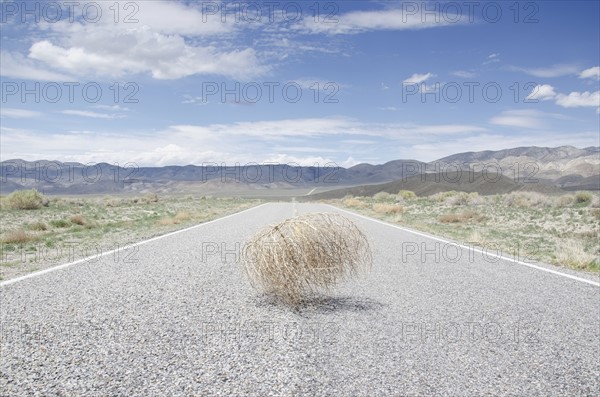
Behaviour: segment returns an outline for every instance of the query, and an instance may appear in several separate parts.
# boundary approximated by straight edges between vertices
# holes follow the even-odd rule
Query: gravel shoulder
[[[600,287],[501,260],[494,261],[463,251],[457,260],[431,239],[345,213],[368,235],[374,254],[374,269],[367,277],[341,285],[333,295],[320,297],[307,307],[295,311],[275,304],[250,287],[238,262],[242,244],[260,228],[298,213],[337,210],[330,206],[312,204],[272,203],[143,244],[127,255],[106,255],[91,263],[82,263],[0,287],[0,388],[6,396],[211,396],[215,395],[284,396],[592,396],[600,389],[599,365]]]

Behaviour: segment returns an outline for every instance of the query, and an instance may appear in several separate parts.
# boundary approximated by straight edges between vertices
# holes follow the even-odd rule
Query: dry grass
[[[70,219],[71,223],[78,225],[82,225],[82,226],[87,224],[87,220],[81,215],[77,214],[79,215],[72,215]]]
[[[553,202],[552,198],[546,195],[540,193],[534,192],[511,192],[504,197],[505,205],[518,207],[525,208],[548,207],[552,206]],[[564,198],[564,202],[568,202],[568,198]]]
[[[394,197],[390,193],[384,192],[379,192],[375,194],[374,193],[373,198],[374,200],[379,202],[392,201],[393,201]]]
[[[578,204],[583,204],[587,205],[591,204],[593,197],[592,193],[588,192],[580,191],[575,194],[575,203]]]
[[[11,231],[7,232],[3,238],[2,237],[2,242],[8,244],[22,244],[30,242],[35,240],[35,237],[27,233],[22,229],[18,229]]]
[[[560,208],[566,207],[574,203],[574,196],[569,194],[566,195],[562,195],[556,198],[554,202],[554,206]]]
[[[48,225],[45,223],[40,221],[36,221],[27,227],[31,230],[38,231],[44,231],[48,230]]]
[[[469,210],[458,213],[440,215],[438,219],[441,223],[460,223],[469,221],[480,222],[486,218],[484,216],[475,211]]]
[[[458,214],[445,214],[439,216],[438,219],[441,223],[459,223],[464,221],[464,219]]]
[[[183,212],[181,211],[177,213],[173,218],[176,224],[187,221],[191,219],[191,215],[187,212]]]
[[[49,205],[36,210],[12,210],[7,208],[6,197],[2,197],[2,211],[0,211],[0,257],[0,278],[7,279],[28,273],[34,269],[42,269],[79,258],[78,254],[84,254],[85,247],[100,247],[103,251],[107,251],[176,230],[188,225],[201,223],[242,210],[261,201],[232,198],[204,199],[183,197],[179,195],[159,195],[159,201],[152,203],[144,203],[140,201],[144,193],[135,196],[119,195],[111,197],[99,195],[67,197],[49,196]],[[4,241],[25,241],[21,238],[16,239],[6,234],[17,229],[22,229],[35,240],[22,245],[25,251],[16,248],[19,244],[4,243]],[[165,226],[157,226],[157,221],[165,217],[169,218]],[[75,216],[80,216],[86,221],[83,226],[77,218],[71,219]],[[114,202],[115,206],[106,206],[106,202]],[[72,249],[71,242],[78,242]],[[136,197],[139,203],[132,203]],[[118,260],[126,260],[124,255]],[[28,253],[23,257],[22,252]]]
[[[362,201],[353,197],[350,197],[343,200],[343,205],[353,208],[362,208],[366,207],[366,204]]]
[[[446,191],[444,192],[440,192],[432,195],[427,198],[438,203],[443,203],[449,198],[459,193],[455,191]]]
[[[560,241],[560,250],[557,251],[556,260],[561,264],[572,268],[583,269],[590,267],[593,262],[598,261],[598,257],[595,255],[585,251],[583,244],[579,241],[570,239],[565,241]]]
[[[560,264],[556,259],[558,255],[565,255],[563,245],[570,240],[578,240],[588,253],[600,255],[600,243],[598,237],[600,214],[600,195],[596,192],[583,192],[576,203],[576,192],[564,193],[559,195],[522,191],[505,194],[499,194],[482,196],[454,191],[448,191],[405,201],[396,195],[396,202],[378,202],[371,197],[355,197],[365,205],[357,205],[352,209],[365,215],[388,221],[396,222],[404,226],[461,241],[470,242],[484,246],[493,242],[505,252],[526,252],[531,258],[542,262],[574,267],[593,272],[600,272],[599,261],[587,263],[575,260],[573,266],[567,256]],[[406,210],[400,214],[386,214],[383,207],[374,207],[380,204],[399,204]],[[378,212],[373,209],[381,208]]]
[[[412,191],[406,190],[400,190],[398,194],[398,196],[402,198],[404,200],[413,200],[417,198],[416,194]]]
[[[374,204],[373,205],[373,209],[376,213],[385,214],[400,214],[404,212],[404,208],[402,205],[396,204],[392,204],[376,203]]]
[[[269,294],[290,305],[299,305],[310,294],[329,290],[340,281],[356,276],[363,270],[369,270],[372,264],[372,256],[366,236],[349,220],[339,214],[321,213],[314,213],[291,218],[260,231],[244,246],[243,264],[247,275],[255,287],[259,287]]]
[[[67,221],[63,219],[54,219],[56,220],[52,220],[49,222],[52,227],[57,228],[67,228],[71,226],[71,225],[70,221]]]
[[[159,200],[158,195],[155,193],[146,193],[141,199],[142,202],[147,204],[154,203],[158,202]]]
[[[175,219],[172,217],[164,217],[160,219],[157,222],[158,225],[163,226],[175,225]]]
[[[458,206],[477,205],[482,203],[482,199],[477,192],[465,193],[467,192],[454,192],[455,194],[450,195],[445,198],[444,203],[450,206]],[[451,193],[450,191],[445,193]],[[443,195],[440,197],[444,197]]]
[[[467,239],[466,238],[466,242],[473,244],[481,245],[485,245],[486,241],[478,230],[473,230],[469,235]]]
[[[164,217],[157,221],[158,224],[162,226],[175,225],[182,223],[191,219],[191,215],[187,212],[181,211],[174,216],[172,216]]]

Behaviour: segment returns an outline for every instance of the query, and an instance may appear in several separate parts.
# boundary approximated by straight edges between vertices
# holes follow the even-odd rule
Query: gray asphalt
[[[329,206],[313,204],[271,203],[210,223],[140,245],[136,250],[107,255],[91,263],[81,263],[0,287],[1,348],[0,353],[0,388],[2,396],[451,396],[597,396],[600,392],[600,287],[506,261],[495,260],[392,227],[346,214],[366,233],[374,251],[374,270],[361,279],[341,285],[333,294],[315,299],[312,305],[296,311],[279,306],[249,286],[238,263],[240,247],[257,229],[298,213],[335,210]]]

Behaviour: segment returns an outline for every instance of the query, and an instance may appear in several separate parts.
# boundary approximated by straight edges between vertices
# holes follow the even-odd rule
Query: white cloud
[[[500,62],[499,53],[491,53],[482,64],[485,65]]]
[[[50,71],[42,65],[30,59],[25,58],[24,56],[18,53],[2,51],[0,54],[0,76],[27,80],[60,82],[67,81],[72,81],[75,79],[67,74]]]
[[[530,68],[516,67],[514,66],[510,67],[510,70],[522,72],[536,77],[545,78],[550,78],[563,76],[572,74],[576,74],[579,72],[579,68],[575,65],[564,64],[560,64],[545,68]]]
[[[475,73],[471,71],[466,71],[460,70],[458,71],[457,71],[450,73],[451,75],[462,78],[472,78],[476,76],[476,73]]]
[[[540,101],[554,100],[557,105],[567,108],[584,107],[596,107],[600,110],[600,91],[592,92],[572,92],[569,94],[556,93],[554,87],[547,84],[535,86],[531,93],[527,96],[526,100],[542,100]]]
[[[139,5],[138,10],[131,18],[139,20],[138,24],[141,26],[149,26],[153,29],[166,34],[191,35],[189,36],[200,35],[218,35],[234,31],[236,27],[235,21],[230,14],[225,23],[221,19],[221,9],[213,10],[210,6],[224,7],[224,4],[218,3],[202,2],[186,4],[182,2],[169,1],[143,0],[134,2]],[[107,9],[113,2],[102,5],[109,15],[113,15],[112,11]],[[120,19],[125,20],[125,15],[133,11],[130,6],[127,12],[123,11]],[[123,0],[120,4],[121,10],[129,2]],[[206,6],[204,13],[202,8],[205,4]]]
[[[426,81],[430,78],[435,76],[434,74],[430,73],[418,74],[420,73],[414,73],[414,74],[403,81],[403,83],[408,84],[419,84]]]
[[[378,142],[374,140],[360,139],[345,139],[341,141],[341,143],[353,145],[373,145],[378,143]]]
[[[600,66],[596,66],[582,71],[579,75],[580,78],[592,78],[590,79],[600,80]]]
[[[558,94],[556,98],[556,104],[563,107],[567,108],[580,107],[600,107],[600,90],[592,93],[587,91],[585,92],[572,92],[568,95],[562,94]]]
[[[537,129],[543,128],[545,124],[541,119],[542,113],[532,110],[511,110],[503,112],[499,115],[492,118],[488,121],[492,124],[518,128]]]
[[[71,22],[64,20],[54,23],[41,23],[37,25],[42,30],[44,39],[33,42],[29,49],[28,62],[21,55],[19,64],[36,62],[37,70],[48,75],[47,79],[53,80],[58,76],[71,75],[79,77],[118,78],[129,75],[149,74],[156,79],[177,79],[197,74],[223,76],[244,80],[265,74],[271,68],[259,60],[255,50],[247,46],[235,46],[232,38],[240,29],[248,24],[235,24],[234,18],[228,18],[228,23],[221,22],[221,15],[203,15],[199,5],[170,1],[144,1],[126,3],[136,5],[137,11],[133,17],[139,21],[135,23],[113,23],[114,8],[111,2],[101,4],[105,17],[94,23],[86,23],[82,20]],[[13,74],[20,68],[9,65],[8,69]],[[34,71],[27,71],[26,75],[33,79]],[[121,20],[130,13],[122,11]],[[126,6],[122,2],[121,10]]]
[[[21,158],[32,160],[44,158],[63,161],[124,163],[133,162],[141,166],[200,164],[204,162],[225,162],[229,164],[255,162],[262,163],[270,161],[287,163],[292,162],[305,165],[321,164],[332,161],[347,167],[363,162],[382,163],[380,148],[384,145],[389,148],[393,159],[411,158],[424,161],[428,161],[459,152],[482,150],[496,150],[522,146],[560,146],[568,144],[579,147],[597,145],[597,131],[567,132],[530,129],[527,134],[505,134],[470,125],[429,125],[385,123],[364,123],[351,119],[334,118],[330,119],[312,119],[278,120],[242,123],[175,126],[150,134],[128,131],[117,133],[98,131],[73,131],[61,133],[35,132],[1,126],[2,158]],[[325,155],[288,152],[285,148],[291,141],[296,146],[325,148]],[[280,140],[282,151],[276,149],[274,130],[279,124],[289,133]],[[559,116],[533,111],[512,113],[513,116],[536,118]],[[301,126],[293,132],[287,129],[294,125]],[[266,135],[261,135],[261,131],[267,131]]]
[[[32,44],[29,57],[73,74],[117,78],[132,74],[149,73],[156,79],[176,79],[197,74],[223,75],[229,77],[245,80],[265,73],[269,67],[260,65],[255,51],[251,48],[223,52],[212,46],[196,47],[187,45],[183,37],[174,35],[169,36],[143,31],[139,32],[130,32],[131,47],[116,47],[109,49],[99,49],[92,46],[76,47],[62,47],[45,40]],[[125,38],[109,37],[113,33],[107,33],[106,41],[114,41]]]
[[[321,21],[315,22],[313,18],[305,18],[295,26],[295,29],[305,32],[310,33],[345,34],[355,34],[377,30],[412,30],[439,27],[459,24],[465,22],[462,15],[456,15],[445,12],[432,12],[425,17],[418,12],[405,12],[401,9],[386,9],[388,10],[366,11],[355,11],[333,16],[336,20],[328,23]]]
[[[460,138],[475,133],[483,133],[487,130],[478,126],[453,124],[425,125],[402,123],[366,123],[346,118],[314,118],[310,119],[291,119],[203,125],[174,125],[153,133],[144,133],[125,131],[117,133],[99,131],[87,132],[75,131],[60,133],[36,132],[26,132],[2,128],[2,156],[8,158],[23,158],[32,159],[49,158],[64,161],[95,162],[135,162],[140,165],[199,164],[206,162],[240,162],[293,161],[305,165],[312,165],[316,160],[343,161],[351,154],[355,163],[372,157],[372,147],[368,144],[385,142],[390,146],[398,145],[404,147],[410,144]],[[314,155],[315,151],[303,153],[286,150],[291,146],[302,148],[322,148],[325,154],[330,153],[332,157]]]
[[[129,111],[130,109],[117,104],[113,105],[105,105],[100,104],[92,106],[94,108],[107,110],[116,111]]]
[[[358,135],[380,137],[392,139],[405,139],[417,135],[424,135],[433,136],[461,134],[486,131],[478,126],[458,124],[420,125],[405,123],[363,123],[350,118],[336,117],[329,118],[316,118],[290,119],[270,121],[240,122],[230,124],[192,125],[176,125],[169,127],[167,133],[171,136],[179,136],[187,138],[200,137],[204,139],[210,139],[216,137],[220,139],[228,136],[262,138],[271,140],[276,139],[286,140],[291,137],[353,136]]]
[[[8,108],[0,108],[0,118],[31,118],[38,117],[42,115],[40,112],[22,109]]]
[[[117,114],[113,114],[101,113],[91,111],[73,110],[65,110],[60,112],[63,114],[68,115],[93,118],[102,119],[111,119],[124,118],[124,115]]]
[[[526,100],[540,100],[545,101],[554,99],[557,95],[553,86],[546,84],[542,85],[536,85],[533,89],[531,93],[526,97]]]

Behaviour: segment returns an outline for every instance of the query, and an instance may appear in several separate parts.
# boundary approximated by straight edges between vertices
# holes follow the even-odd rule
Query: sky
[[[381,164],[398,158],[431,161],[454,153],[528,146],[552,147],[570,145],[581,148],[600,145],[600,1],[457,1],[453,2],[323,1],[218,2],[204,1],[80,1],[0,1],[1,159],[51,160],[87,163],[134,163],[140,166],[271,163],[311,165],[333,163],[346,167],[361,163]]]

